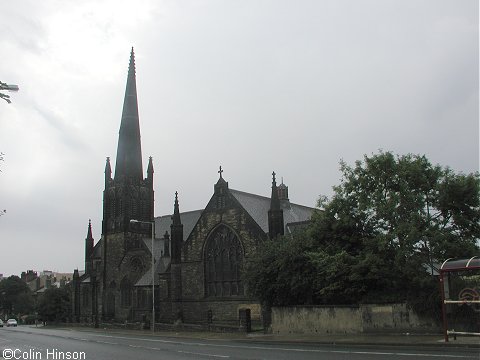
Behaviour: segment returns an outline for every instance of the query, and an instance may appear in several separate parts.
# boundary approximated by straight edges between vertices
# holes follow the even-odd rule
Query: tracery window
[[[142,273],[145,271],[145,267],[142,261],[139,257],[135,257],[131,259],[130,264],[132,271],[136,273]],[[138,245],[137,247],[139,247]]]
[[[226,297],[243,295],[244,291],[242,282],[240,277],[240,273],[243,261],[243,250],[240,242],[236,234],[229,228],[225,226],[221,226],[214,230],[207,240],[205,251],[205,269],[206,285],[205,290],[206,296],[221,297]]]

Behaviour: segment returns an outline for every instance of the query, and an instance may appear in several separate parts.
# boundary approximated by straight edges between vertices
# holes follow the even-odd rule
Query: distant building
[[[27,283],[37,278],[38,276],[37,272],[36,272],[32,270],[27,270],[26,272],[22,272],[21,275],[21,280]]]
[[[21,278],[28,286],[34,293],[41,293],[52,286],[59,287],[65,286],[68,283],[73,280],[73,273],[61,273],[48,270],[41,271],[39,276],[37,271],[30,270],[21,273]]]
[[[106,160],[103,205],[102,237],[95,245],[89,221],[85,243],[85,272],[74,271],[72,284],[73,316],[76,321],[91,321],[95,318],[105,321],[140,321],[151,316],[152,302],[152,284],[155,288],[156,322],[168,322],[238,324],[239,309],[250,308],[253,321],[260,320],[261,307],[257,300],[247,296],[241,274],[245,260],[257,251],[258,244],[266,239],[293,232],[298,227],[304,227],[313,213],[313,208],[291,203],[288,197],[288,188],[283,182],[278,186],[273,172],[271,198],[231,189],[224,177],[222,168],[218,171],[219,177],[210,200],[203,209],[180,213],[179,196],[175,194],[172,215],[154,217],[153,161],[150,156],[147,168],[147,178],[143,177],[134,56],[132,48],[118,142],[115,172],[113,178],[110,158]],[[156,223],[153,250],[150,222]],[[154,268],[152,272],[152,251],[154,259]]]

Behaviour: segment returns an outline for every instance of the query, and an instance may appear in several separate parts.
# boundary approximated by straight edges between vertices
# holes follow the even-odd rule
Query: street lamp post
[[[137,223],[150,224],[152,229],[151,236],[151,251],[152,255],[151,259],[152,263],[152,322],[151,326],[152,332],[153,334],[155,330],[155,282],[154,255],[154,242],[155,226],[155,222],[153,221],[141,221],[132,219],[129,223]]]

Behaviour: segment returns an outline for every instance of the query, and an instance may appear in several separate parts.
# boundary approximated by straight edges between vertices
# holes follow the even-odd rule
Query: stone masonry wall
[[[440,326],[430,319],[421,318],[404,304],[391,304],[383,305],[367,304],[358,306],[318,306],[304,307],[300,306],[292,307],[272,307],[272,333],[277,334],[344,334],[382,332],[440,332]]]

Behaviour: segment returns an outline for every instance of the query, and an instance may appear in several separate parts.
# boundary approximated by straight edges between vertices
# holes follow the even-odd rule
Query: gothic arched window
[[[240,271],[243,260],[243,250],[240,241],[235,233],[229,228],[225,226],[220,226],[211,233],[206,242],[205,253],[205,292],[206,296],[221,297],[226,297],[239,295],[243,295],[243,287],[240,276]]]
[[[133,272],[142,274],[145,271],[145,267],[142,261],[139,257],[135,257],[131,259],[130,263],[131,269]],[[138,245],[137,247],[139,247]]]

